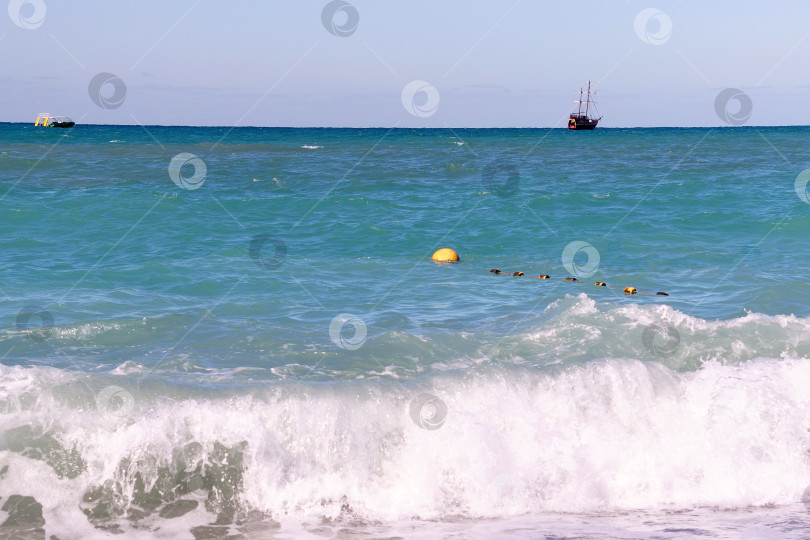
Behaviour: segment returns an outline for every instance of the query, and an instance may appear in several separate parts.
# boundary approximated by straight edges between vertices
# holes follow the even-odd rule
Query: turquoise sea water
[[[299,129],[78,126],[70,131],[0,123],[0,306],[0,493],[6,531],[84,538],[122,531],[129,536],[282,538],[355,534],[407,538],[582,536],[590,538],[806,537],[810,519],[801,498],[810,481],[810,250],[810,205],[799,174],[808,167],[809,128],[518,130]],[[429,256],[441,246],[459,251],[460,264],[433,264]],[[21,519],[21,509],[39,505],[41,518]],[[527,274],[520,277],[490,273],[492,268]]]

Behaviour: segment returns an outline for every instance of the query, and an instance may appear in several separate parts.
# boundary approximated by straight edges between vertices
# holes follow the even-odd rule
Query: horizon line
[[[477,129],[508,129],[512,130],[557,129],[568,131],[582,131],[580,130],[570,130],[565,126],[534,126],[530,127],[504,126],[422,126],[418,127],[396,126],[318,126],[314,125],[302,126],[245,125],[196,125],[174,124],[117,124],[95,123],[76,124],[73,128],[55,128],[59,129],[74,129],[81,126],[104,127],[176,127],[189,128],[268,129],[355,129],[424,130],[445,130],[462,129],[466,130]],[[755,124],[751,125],[720,125],[668,126],[664,125],[658,126],[611,126],[599,127],[597,131],[620,129],[711,129],[764,128],[783,128],[810,127],[810,125],[803,124],[783,125]],[[0,121],[0,124],[10,124],[29,125],[33,127],[46,127],[44,126],[36,126],[26,121]]]

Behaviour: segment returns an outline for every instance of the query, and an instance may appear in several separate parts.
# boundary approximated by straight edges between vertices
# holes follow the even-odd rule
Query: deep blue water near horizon
[[[593,538],[803,538],[810,534],[810,515],[801,501],[810,480],[810,251],[810,205],[795,180],[809,166],[809,127],[598,129],[592,132],[539,129],[389,129],[85,126],[64,130],[0,123],[0,302],[4,319],[0,334],[0,533],[80,538],[126,533],[127,537],[250,538],[364,535],[407,538],[575,536]],[[435,264],[429,256],[443,246],[459,251],[459,264]],[[493,267],[526,276],[494,275]]]

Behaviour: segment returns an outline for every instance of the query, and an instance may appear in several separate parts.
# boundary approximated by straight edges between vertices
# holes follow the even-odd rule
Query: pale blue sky
[[[752,106],[746,125],[810,124],[804,97],[810,93],[810,2],[796,0],[767,3],[751,1],[596,1],[413,1],[349,0],[360,18],[356,30],[345,38],[330,34],[321,22],[326,1],[231,1],[195,0],[119,2],[88,0],[11,0],[9,14],[0,16],[1,83],[0,120],[32,122],[38,112],[67,114],[80,123],[291,126],[564,127],[575,91],[587,78],[596,81],[603,126],[724,126],[715,109],[715,97],[726,88],[737,88],[749,95]],[[113,73],[127,85],[121,106],[106,109],[95,104],[87,92],[91,79],[100,72]],[[439,104],[417,117],[403,107],[402,90],[414,79],[433,85]],[[662,11],[637,33],[636,17],[648,7]],[[416,108],[423,107],[427,94],[417,93]],[[338,27],[347,21],[345,11],[334,19]],[[36,2],[46,7],[44,19],[38,15]],[[107,84],[101,89],[109,98],[115,89]]]

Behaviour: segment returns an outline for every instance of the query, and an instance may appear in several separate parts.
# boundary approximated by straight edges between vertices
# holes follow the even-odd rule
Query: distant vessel
[[[54,116],[49,113],[40,113],[35,122],[35,126],[46,127],[71,128],[75,126],[75,122],[66,116]]]
[[[568,130],[593,130],[601,119],[602,117],[595,118],[590,116],[590,109],[593,108],[596,112],[595,100],[591,100],[590,96],[595,93],[590,90],[591,86],[591,81],[587,81],[587,90],[580,89],[579,94],[579,99],[573,101],[578,104],[577,112],[572,112],[569,117],[568,126]],[[583,110],[583,103],[584,105],[584,113]],[[583,94],[585,97],[583,100]]]

